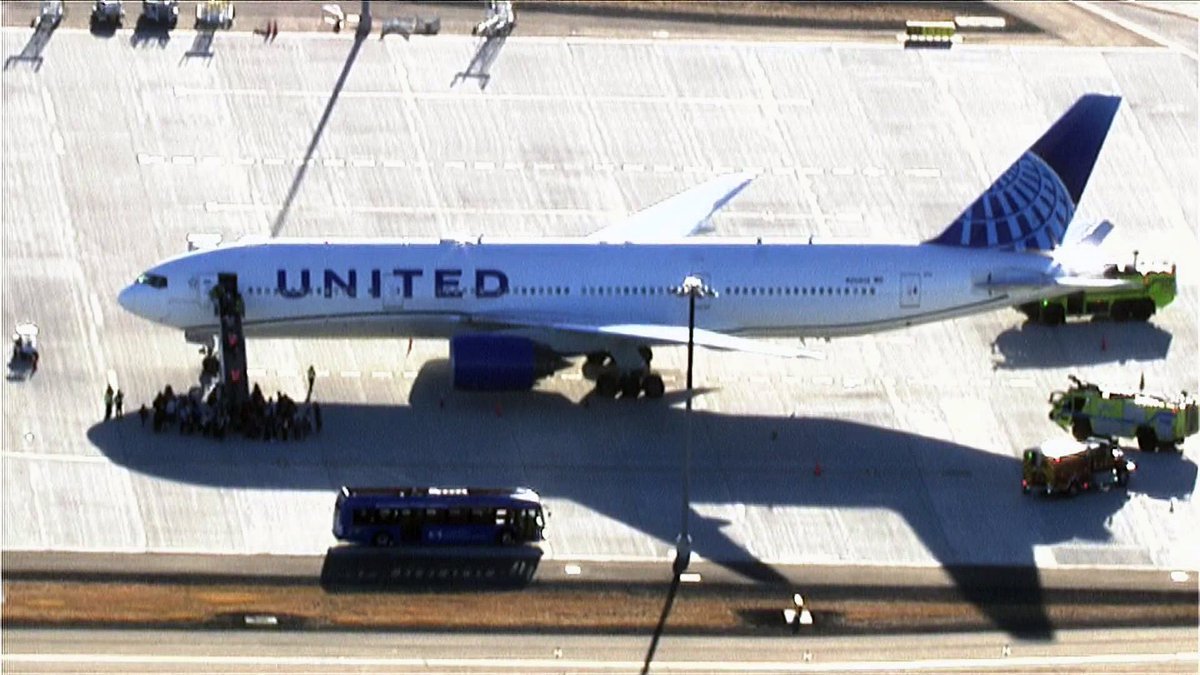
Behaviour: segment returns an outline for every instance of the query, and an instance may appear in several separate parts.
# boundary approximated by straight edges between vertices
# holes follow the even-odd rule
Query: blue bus
[[[530,488],[452,488],[430,487],[367,488],[343,487],[338,495],[334,511],[333,534],[340,541],[379,546],[406,545],[513,545],[539,541],[543,539],[544,518],[539,495]]]

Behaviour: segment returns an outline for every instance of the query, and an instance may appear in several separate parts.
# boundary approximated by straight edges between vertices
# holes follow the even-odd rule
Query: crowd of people
[[[154,433],[159,432],[176,425],[182,435],[197,433],[222,440],[228,433],[242,433],[247,439],[276,440],[302,440],[312,433],[322,431],[321,407],[310,398],[301,404],[281,392],[270,398],[265,397],[256,383],[249,398],[234,410],[223,403],[221,386],[213,386],[206,396],[200,386],[192,387],[187,393],[176,393],[169,384],[155,396],[150,407],[142,405],[138,413],[143,427],[150,419]]]

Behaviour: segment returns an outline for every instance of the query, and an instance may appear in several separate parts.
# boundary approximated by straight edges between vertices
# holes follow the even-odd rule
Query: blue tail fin
[[[1028,150],[942,233],[927,243],[975,248],[993,248],[1013,250],[1051,250],[1060,244],[1085,188],[1120,102],[1120,97],[1091,94],[1082,97]]]

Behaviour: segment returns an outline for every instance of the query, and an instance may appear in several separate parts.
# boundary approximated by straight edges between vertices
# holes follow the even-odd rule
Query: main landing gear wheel
[[[658,399],[662,398],[665,392],[665,386],[661,376],[656,373],[646,375],[642,382],[642,387],[647,399]]]
[[[598,395],[608,398],[614,397],[620,390],[620,381],[617,375],[612,372],[602,372],[596,378],[596,383],[595,390]]]
[[[593,380],[598,382],[609,358],[607,354],[602,352],[596,352],[587,354],[585,362],[582,367],[582,372],[585,379]]]
[[[621,377],[620,386],[622,398],[632,399],[636,399],[641,392],[642,382],[642,377],[638,374],[628,374]]]

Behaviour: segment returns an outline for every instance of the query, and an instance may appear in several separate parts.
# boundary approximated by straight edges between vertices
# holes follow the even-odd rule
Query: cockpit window
[[[161,275],[146,273],[142,273],[137,279],[136,283],[142,285],[147,285],[159,289],[163,289],[167,287],[167,278]]]

